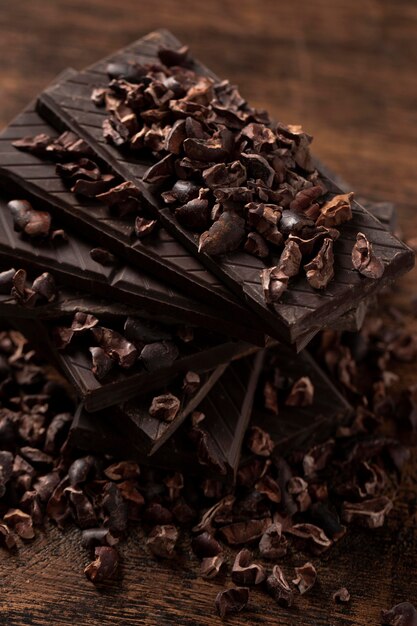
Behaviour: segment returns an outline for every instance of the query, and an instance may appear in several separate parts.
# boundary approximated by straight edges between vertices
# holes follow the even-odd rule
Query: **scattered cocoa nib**
[[[201,379],[199,374],[195,372],[188,371],[183,379],[183,383],[182,387],[184,391],[187,395],[194,395],[200,387],[201,383]]]
[[[4,523],[0,523],[0,545],[3,546],[9,550],[13,550],[16,546],[16,540],[15,536],[8,526]]]
[[[218,594],[215,601],[216,610],[221,619],[225,619],[228,615],[240,612],[248,605],[249,599],[249,590],[244,587],[237,587],[228,589],[219,593]]]
[[[244,237],[244,220],[238,215],[231,211],[225,211],[213,225],[205,232],[200,236],[199,251],[214,256],[225,254],[236,250]]]
[[[369,278],[376,279],[380,278],[384,272],[384,265],[382,260],[374,254],[372,245],[364,234],[359,232],[356,237],[356,242],[352,250],[352,261],[353,267],[363,275]]]
[[[48,302],[55,300],[58,294],[57,286],[53,277],[49,272],[45,272],[33,280],[31,289],[40,297]]]
[[[314,399],[314,387],[309,377],[305,376],[306,377],[302,377],[295,382],[285,402],[286,406],[299,406],[304,407],[313,405]]]
[[[270,476],[265,475],[255,484],[255,488],[257,492],[265,496],[269,501],[274,502],[278,504],[282,498],[281,489],[277,481]]]
[[[107,250],[100,248],[93,248],[90,252],[90,256],[93,260],[101,265],[106,266],[114,266],[116,263],[116,257]]]
[[[259,550],[262,557],[268,560],[276,560],[286,555],[288,547],[288,541],[282,533],[282,528],[281,523],[275,522],[266,529],[259,542]]]
[[[324,226],[328,228],[336,227],[352,219],[351,203],[354,196],[354,192],[348,192],[350,193],[337,195],[335,196],[320,207],[320,214],[316,221],[317,226]]]
[[[179,533],[176,527],[172,525],[161,525],[154,528],[149,535],[146,541],[146,545],[154,555],[160,558],[173,558],[175,554],[175,547],[178,540]]]
[[[417,626],[417,609],[409,602],[403,602],[396,605],[389,610],[381,610],[381,624],[384,626]]]
[[[149,409],[149,413],[151,416],[164,421],[169,422],[175,419],[180,409],[181,403],[179,399],[172,394],[168,393],[163,395],[159,396],[153,398],[151,405]]]
[[[140,470],[139,466],[135,461],[121,461],[114,463],[106,468],[104,471],[105,476],[111,480],[116,481],[123,481],[137,478],[140,474]]]
[[[48,237],[51,227],[51,217],[48,212],[35,210],[27,200],[10,200],[7,205],[12,215],[15,230],[21,231],[29,237],[33,238],[40,237]]]
[[[277,564],[273,568],[272,574],[266,579],[266,587],[268,594],[272,596],[278,604],[280,606],[287,608],[292,607],[294,594],[289,585],[281,568]]]
[[[231,575],[232,581],[235,585],[247,587],[257,585],[264,581],[266,576],[264,568],[260,564],[252,562],[252,555],[250,551],[246,549],[242,549],[236,556],[233,566]]]
[[[154,525],[167,525],[171,524],[173,520],[173,516],[170,510],[159,503],[155,502],[148,505],[145,511],[144,516],[145,521]]]
[[[225,558],[223,554],[219,554],[212,557],[203,558],[201,562],[200,569],[200,576],[205,579],[212,579],[218,576],[222,569],[225,563]]]
[[[285,531],[288,534],[301,540],[301,543],[310,549],[313,554],[318,555],[324,552],[330,548],[333,542],[326,535],[322,529],[312,524],[306,523],[301,523],[293,525]]]
[[[263,389],[264,401],[265,410],[266,409],[277,415],[279,414],[278,403],[278,397],[277,390],[274,384],[270,381],[266,381]]]
[[[342,587],[336,591],[333,595],[333,600],[337,603],[348,603],[350,600],[350,594],[347,588],[346,587]]]
[[[23,539],[28,540],[32,540],[35,536],[35,532],[33,528],[33,522],[31,516],[19,509],[13,508],[15,509],[9,509],[3,516],[3,521],[6,526],[12,527],[16,534]]]
[[[119,561],[119,555],[116,549],[110,546],[97,546],[94,552],[96,558],[84,569],[84,573],[89,580],[95,584],[103,582],[111,578],[113,578],[117,570]]]
[[[245,251],[256,256],[260,258],[266,258],[269,254],[269,249],[267,244],[262,236],[258,233],[250,232],[247,236],[244,246]]]
[[[335,448],[335,442],[333,439],[329,439],[328,441],[322,444],[319,444],[308,450],[303,459],[303,465],[304,475],[308,478],[313,476],[324,469],[325,469],[333,455]]]
[[[304,594],[310,590],[314,585],[317,579],[317,572],[314,566],[311,562],[306,562],[303,566],[294,568],[297,576],[293,581],[294,585],[298,587],[300,594]]]
[[[393,503],[387,496],[381,496],[359,503],[355,503],[345,502],[343,506],[343,520],[347,523],[353,523],[370,528],[376,528],[380,527],[384,524],[386,515],[393,509]]]
[[[153,219],[148,219],[140,216],[136,217],[134,227],[135,233],[138,239],[142,239],[148,236],[153,233],[156,229],[158,225],[157,220]]]
[[[217,445],[209,433],[201,426],[197,425],[192,428],[189,434],[191,441],[195,444],[196,448],[197,457],[199,464],[207,467],[213,469],[223,475],[227,473],[225,464],[219,452]]]
[[[99,346],[124,369],[128,369],[134,365],[138,357],[138,353],[135,346],[120,334],[112,329],[96,325],[91,330],[92,333]]]
[[[218,555],[222,552],[222,547],[219,543],[209,532],[206,531],[193,538],[191,545],[193,551],[197,557],[201,558],[214,557]]]
[[[307,482],[300,477],[295,476],[290,478],[287,484],[287,489],[288,493],[292,496],[295,503],[298,511],[303,512],[307,511],[311,505],[311,498],[309,494],[309,486]]]
[[[270,456],[273,451],[275,445],[270,436],[270,435],[257,426],[253,426],[249,431],[247,437],[247,445],[250,451],[258,456],[262,456],[266,457]]]
[[[250,520],[246,522],[238,522],[227,525],[220,528],[219,532],[226,542],[230,545],[239,545],[249,543],[258,539],[262,536],[266,529],[271,525],[271,518],[265,518],[263,519]]]
[[[89,455],[74,460],[68,469],[68,476],[69,482],[71,486],[76,486],[80,484],[85,482],[95,474],[97,468],[95,456]]]
[[[262,286],[266,303],[271,304],[279,301],[282,295],[287,288],[289,279],[298,274],[302,258],[300,250],[297,244],[293,241],[288,240],[286,243],[277,266],[270,268],[264,269],[261,273]]]
[[[333,243],[332,239],[327,238],[324,241],[320,250],[315,258],[310,262],[304,266],[306,273],[307,280],[312,287],[316,289],[325,289],[334,276],[334,266]]]
[[[114,361],[101,347],[95,346],[89,349],[92,359],[92,366],[91,370],[98,380],[104,379],[114,366]]]

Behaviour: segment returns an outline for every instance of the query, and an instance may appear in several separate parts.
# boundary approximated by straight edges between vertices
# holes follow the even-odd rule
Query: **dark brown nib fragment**
[[[290,587],[281,568],[277,565],[275,565],[271,574],[266,581],[266,587],[268,594],[272,596],[280,606],[287,608],[291,607],[293,603],[293,592]]]
[[[235,588],[231,588],[221,592],[217,596],[215,602],[216,609],[221,619],[225,619],[230,614],[237,613],[243,610],[247,605],[249,601],[249,590],[244,587],[237,587]]]
[[[150,551],[156,556],[160,558],[173,558],[175,555],[175,548],[179,535],[177,528],[172,525],[159,525],[154,528],[149,535],[146,541],[146,544]]]
[[[347,588],[346,587],[342,587],[336,591],[333,595],[333,600],[337,603],[348,603],[350,600],[350,594]]]
[[[153,219],[147,219],[143,217],[139,216],[135,219],[135,225],[134,227],[135,233],[138,239],[141,239],[146,237],[153,233],[157,229],[158,224],[157,220]]]
[[[376,279],[380,278],[384,272],[384,265],[382,260],[374,254],[372,245],[363,233],[358,233],[356,237],[356,242],[352,250],[352,261],[353,267],[363,275],[369,278]]]
[[[245,587],[257,585],[264,581],[266,576],[264,568],[260,564],[253,562],[251,552],[246,549],[242,549],[236,556],[232,570],[231,576],[233,583],[239,586],[245,586]]]
[[[27,200],[12,200],[8,203],[8,207],[12,215],[15,229],[22,232],[31,238],[44,237],[48,237],[51,227],[51,217],[48,212],[35,210]]]
[[[307,264],[304,267],[309,284],[316,289],[325,289],[334,276],[334,266],[333,243],[332,239],[327,238],[324,241],[320,250],[315,258]]]
[[[231,211],[225,211],[213,225],[205,232],[200,236],[199,251],[215,256],[222,255],[236,250],[244,237],[244,220],[238,215]]]
[[[300,594],[304,594],[310,590],[314,585],[317,579],[317,574],[316,570],[314,566],[311,562],[306,562],[303,566],[294,568],[297,576],[292,582],[298,587]]]
[[[297,275],[302,261],[302,256],[298,245],[294,241],[288,240],[287,241],[277,266],[263,270],[261,276],[262,284],[265,300],[268,304],[272,304],[278,302],[288,286],[289,279]]]
[[[84,573],[89,580],[95,584],[103,582],[113,577],[116,573],[119,561],[119,556],[117,551],[114,547],[108,546],[99,546],[95,548],[95,560],[93,561],[85,568]]]
[[[269,560],[276,560],[282,557],[287,553],[288,543],[282,532],[282,527],[280,523],[277,522],[272,524],[266,529],[259,542],[259,550],[262,557]]]
[[[154,398],[153,399],[149,409],[149,413],[151,416],[164,421],[169,422],[173,421],[176,417],[180,409],[181,403],[179,399],[172,394],[168,393]]]
[[[309,377],[305,376],[306,377],[302,377],[295,382],[285,402],[286,406],[298,406],[302,407],[311,406],[314,401],[314,387]]]
[[[100,248],[94,248],[90,251],[90,255],[92,259],[101,265],[106,266],[114,266],[116,262],[116,257],[107,250]]]
[[[219,554],[212,557],[203,558],[201,562],[200,571],[200,577],[207,579],[213,579],[219,575],[225,563],[225,558],[223,554]]]
[[[385,522],[385,518],[393,508],[393,502],[387,496],[379,496],[381,497],[374,498],[358,503],[345,502],[343,509],[343,520],[348,523],[353,523],[370,528],[377,528],[382,526]]]

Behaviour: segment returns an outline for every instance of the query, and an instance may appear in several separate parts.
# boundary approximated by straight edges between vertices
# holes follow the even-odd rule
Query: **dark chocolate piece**
[[[268,351],[258,389],[256,394],[251,425],[256,426],[269,434],[275,445],[273,454],[286,454],[295,448],[301,448],[306,445],[310,447],[331,435],[337,427],[350,418],[353,409],[325,374],[306,350],[296,356],[287,346],[282,345],[277,349]],[[288,406],[285,401],[291,390],[293,383],[302,377],[309,377],[314,389],[314,396],[312,404],[308,406]],[[275,387],[277,395],[278,415],[273,411],[265,408],[264,387],[267,380],[278,383]],[[279,375],[282,379],[273,381]]]
[[[96,153],[109,163],[114,171],[125,179],[134,182],[158,213],[163,224],[169,230],[214,273],[220,277],[236,294],[244,297],[246,301],[263,319],[268,327],[268,333],[292,341],[298,334],[307,332],[312,326],[321,327],[332,322],[344,312],[413,266],[414,256],[408,248],[386,232],[357,202],[353,202],[353,220],[342,227],[342,235],[335,244],[335,279],[323,293],[316,293],[308,284],[305,278],[298,277],[284,294],[281,303],[267,306],[264,300],[260,278],[261,271],[266,267],[262,260],[242,252],[236,252],[224,258],[214,259],[209,255],[198,253],[196,236],[181,227],[169,208],[162,208],[152,188],[142,180],[149,163],[139,162],[106,143],[102,134],[103,110],[97,109],[90,99],[92,84],[105,86],[108,82],[105,72],[106,63],[102,61],[58,86],[50,88],[40,97],[39,107],[43,114],[58,126],[71,128],[91,145]],[[382,257],[385,267],[384,275],[378,280],[361,277],[351,270],[350,252],[358,230],[365,233],[373,244],[376,254]],[[113,56],[111,60],[131,60],[148,63],[156,61],[158,48],[162,45],[178,48],[180,44],[171,34],[154,32]],[[337,194],[341,191],[326,179],[326,183],[331,194]],[[194,66],[200,73],[214,76],[195,61]]]
[[[138,431],[136,437],[126,437],[117,417],[109,411],[96,414],[87,413],[81,405],[74,418],[70,433],[69,442],[71,446],[85,450],[120,455],[134,459],[141,463],[170,470],[223,477],[228,480],[234,480],[239,462],[242,442],[251,414],[253,397],[264,356],[264,352],[260,352],[254,357],[248,357],[232,363],[199,405],[198,410],[205,415],[199,426],[200,430],[205,433],[211,444],[217,462],[204,466],[198,456],[198,450],[187,434],[186,423],[153,455],[149,456],[138,449],[143,433]]]
[[[188,371],[205,372],[231,360],[256,352],[258,348],[245,342],[221,339],[215,337],[209,338],[202,330],[203,339],[192,344],[184,344],[184,350],[169,367],[163,366],[156,370],[149,371],[139,362],[128,369],[112,368],[108,376],[100,381],[91,369],[91,355],[88,351],[77,346],[70,350],[58,350],[52,335],[52,329],[41,321],[15,318],[13,322],[14,326],[26,336],[40,353],[44,354],[58,366],[75,388],[79,397],[84,403],[86,410],[96,411],[119,403],[133,397],[142,395],[166,385],[175,379],[180,373],[184,374]]]
[[[57,132],[35,112],[34,104],[30,106],[14,120],[0,135],[0,178],[10,193],[31,198],[41,206],[46,207],[55,215],[59,216],[61,222],[75,229],[82,228],[83,236],[122,257],[133,266],[188,293],[192,293],[194,297],[231,314],[244,316],[255,325],[255,318],[204,266],[165,230],[161,228],[154,231],[151,236],[137,239],[134,233],[136,228],[140,228],[141,224],[136,224],[134,213],[129,223],[128,217],[118,217],[109,213],[108,207],[101,201],[72,193],[57,172],[52,153],[48,160],[18,149],[11,144],[22,137],[44,133],[54,137]],[[75,72],[67,71],[64,76],[75,74]]]
[[[158,315],[165,314],[184,323],[205,327],[234,336],[240,336],[254,343],[263,344],[264,334],[253,325],[251,314],[243,315],[244,322],[240,325],[233,316],[228,317],[222,308],[217,310],[202,303],[199,303],[139,271],[127,266],[106,267],[91,259],[89,244],[71,234],[64,243],[53,240],[38,242],[22,238],[13,228],[13,220],[6,201],[0,197],[0,264],[9,268],[11,257],[15,266],[25,268],[34,272],[50,271],[54,277],[67,287],[85,291],[98,297],[113,298],[124,303],[143,309],[149,314]]]

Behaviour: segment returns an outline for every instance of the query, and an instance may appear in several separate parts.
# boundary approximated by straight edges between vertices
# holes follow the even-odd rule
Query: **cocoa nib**
[[[267,244],[263,238],[259,233],[249,232],[247,236],[244,246],[245,251],[256,256],[260,258],[266,258],[269,254],[269,249]]]
[[[200,375],[195,372],[190,371],[185,374],[182,387],[184,391],[187,395],[194,395],[200,386],[201,382]]]
[[[212,557],[203,558],[201,562],[200,570],[200,574],[202,578],[208,579],[212,579],[216,577],[220,572],[222,568],[225,563],[225,558],[223,554],[219,554]]]
[[[384,626],[417,626],[417,609],[409,602],[403,602],[398,604],[389,610],[381,610],[381,624]]]
[[[143,217],[138,216],[135,220],[134,230],[136,235],[138,239],[142,239],[148,236],[153,233],[156,229],[158,225],[158,221],[154,219],[147,219]]]
[[[352,261],[353,267],[363,275],[369,278],[376,279],[380,278],[384,272],[384,265],[382,260],[374,254],[372,245],[364,234],[359,232],[356,237],[356,242],[352,250]]]
[[[288,543],[285,537],[282,533],[282,527],[280,523],[277,522],[272,524],[266,529],[259,542],[259,550],[262,557],[269,560],[276,560],[282,557],[287,553]]]
[[[266,577],[265,571],[263,567],[257,563],[253,563],[251,551],[244,549],[237,554],[233,565],[231,577],[234,584],[247,587],[260,584]]]
[[[359,503],[355,503],[345,502],[343,508],[343,520],[348,523],[353,523],[370,528],[376,528],[380,527],[384,524],[386,515],[393,509],[393,503],[387,496],[381,496]]]
[[[31,238],[48,236],[51,228],[51,217],[48,212],[35,210],[29,202],[25,200],[11,200],[7,205],[11,213],[13,219],[15,230],[21,231]]]
[[[333,595],[333,600],[337,603],[348,603],[350,600],[350,594],[347,588],[346,587],[342,587],[336,591]]]
[[[277,266],[262,270],[261,277],[263,290],[266,303],[271,304],[278,301],[286,289],[287,289],[289,278],[297,275],[299,270],[302,258],[300,250],[297,244],[293,241],[287,240],[279,261]]]
[[[221,255],[236,250],[244,237],[244,228],[245,222],[240,216],[230,211],[226,211],[220,215],[218,220],[212,224],[208,231],[204,232],[200,237],[199,246],[199,251],[204,252],[210,255],[215,256]]]
[[[285,576],[281,568],[277,564],[273,568],[272,574],[266,579],[266,587],[268,594],[272,596],[280,606],[287,608],[291,607],[293,603],[293,593]]]
[[[247,440],[247,445],[250,450],[255,454],[261,456],[270,456],[274,448],[274,443],[271,438],[270,435],[257,426],[254,426],[249,430]]]
[[[249,601],[249,589],[242,587],[237,587],[235,588],[231,588],[221,592],[216,596],[215,604],[217,612],[222,620],[230,614],[236,613],[242,611],[247,605]]]
[[[137,360],[138,354],[135,346],[120,334],[114,330],[96,325],[91,330],[92,333],[97,342],[102,349],[123,368],[131,368]]]
[[[95,548],[95,560],[88,565],[84,570],[86,576],[92,583],[100,583],[113,577],[116,573],[119,561],[119,556],[117,551],[114,547],[108,546],[99,546]]]
[[[180,401],[177,397],[170,393],[153,398],[151,405],[149,409],[149,413],[151,416],[164,421],[169,422],[175,419],[178,414],[181,405]]]
[[[324,241],[320,250],[314,259],[304,266],[309,284],[316,289],[325,289],[334,276],[334,264],[333,243],[332,239],[327,238]]]
[[[320,554],[330,548],[332,544],[332,542],[326,535],[322,529],[312,524],[304,523],[300,523],[292,526],[286,530],[286,533],[300,540],[300,543],[308,547],[313,554]]]
[[[93,248],[90,252],[90,256],[93,260],[101,265],[106,266],[114,266],[116,263],[116,257],[107,250],[100,248]]]
[[[300,594],[304,594],[310,590],[314,585],[317,579],[317,572],[314,566],[311,562],[306,562],[303,566],[294,568],[297,576],[292,582],[298,587]]]
[[[90,347],[89,350],[91,354],[92,360],[92,366],[91,370],[98,380],[104,379],[111,370],[114,364],[114,360],[100,347],[96,346],[97,347]]]
[[[305,376],[306,377],[302,377],[295,382],[285,402],[286,406],[299,406],[303,407],[312,405],[314,400],[314,387],[309,377]]]
[[[156,526],[149,535],[146,541],[146,545],[155,556],[162,558],[172,558],[175,554],[175,548],[179,534],[177,528],[171,525],[163,525],[161,526]]]
[[[208,532],[206,531],[193,538],[191,545],[193,551],[199,558],[214,557],[218,555],[222,552],[222,548],[218,541]]]
[[[246,522],[236,522],[222,527],[219,531],[222,536],[229,545],[238,545],[252,542],[260,538],[271,523],[270,517],[262,519],[250,520]]]
[[[175,216],[180,224],[189,230],[197,232],[201,232],[209,227],[210,219],[210,209],[208,200],[203,198],[193,198],[185,204],[176,208],[175,211]]]
[[[337,195],[335,196],[320,207],[320,214],[316,221],[317,226],[324,226],[328,228],[336,227],[343,223],[352,219],[351,202],[355,193],[351,192],[350,193]]]

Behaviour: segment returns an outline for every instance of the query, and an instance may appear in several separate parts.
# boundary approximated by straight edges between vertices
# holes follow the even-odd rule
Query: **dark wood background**
[[[60,71],[69,65],[78,69],[155,28],[166,27],[191,46],[193,53],[220,75],[238,83],[245,97],[287,122],[300,123],[315,136],[314,152],[346,178],[358,192],[373,199],[384,199],[396,202],[404,235],[409,238],[417,236],[417,6],[414,0],[261,0],[212,0],[203,3],[190,0],[61,0],[0,0],[0,124],[5,124]],[[158,564],[148,558],[138,533],[132,536],[125,550],[121,578],[98,593],[81,572],[88,559],[78,543],[78,531],[60,532],[53,527],[14,556],[0,554],[0,623],[10,626],[54,624],[99,625],[197,626],[220,623],[213,615],[213,601],[220,587],[197,579],[194,564],[185,554],[182,565]],[[370,533],[353,533],[334,548],[319,570],[321,584],[294,609],[286,612],[258,592],[252,595],[251,610],[230,620],[233,625],[266,624],[286,626],[369,626],[379,624],[379,610],[406,599],[417,601],[417,539],[415,525],[417,517],[417,463],[415,454],[387,528]],[[417,292],[415,271],[401,281],[391,300],[406,312]],[[343,583],[349,586],[353,598],[349,606],[335,606],[330,596]],[[402,381],[413,382],[416,378],[416,365],[399,368]],[[410,328],[417,329],[413,315],[408,315]]]

